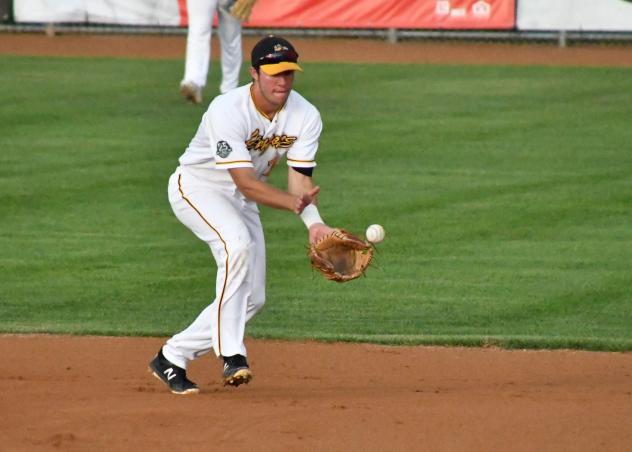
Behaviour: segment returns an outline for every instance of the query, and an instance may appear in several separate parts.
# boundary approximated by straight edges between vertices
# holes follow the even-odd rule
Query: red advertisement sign
[[[441,29],[512,29],[515,25],[515,16],[516,0],[291,0],[258,0],[253,9],[251,18],[244,26],[279,28],[356,28]]]

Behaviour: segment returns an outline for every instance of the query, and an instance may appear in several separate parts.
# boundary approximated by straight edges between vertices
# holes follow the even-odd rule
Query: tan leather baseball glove
[[[251,13],[253,7],[257,0],[232,0],[226,7],[228,12],[233,16],[242,22],[245,22],[249,20]]]
[[[367,268],[371,263],[374,253],[374,249],[369,242],[365,241],[343,229],[336,229],[331,233],[324,236],[315,243],[311,245],[308,253],[312,266],[323,274],[327,279],[339,282],[346,282],[362,276]]]

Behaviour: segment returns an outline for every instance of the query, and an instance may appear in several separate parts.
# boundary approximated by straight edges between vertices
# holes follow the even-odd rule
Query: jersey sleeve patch
[[[216,154],[221,158],[226,158],[232,151],[232,149],[230,145],[225,141],[218,141]]]

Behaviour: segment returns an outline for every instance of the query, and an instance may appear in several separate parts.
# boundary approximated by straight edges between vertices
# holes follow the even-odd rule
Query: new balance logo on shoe
[[[168,381],[169,381],[176,377],[176,374],[173,368],[168,368],[163,372],[166,376]]]
[[[187,378],[185,369],[177,366],[165,358],[161,349],[154,359],[149,364],[149,368],[153,375],[167,385],[171,392],[177,394],[194,394],[199,392],[198,386]]]

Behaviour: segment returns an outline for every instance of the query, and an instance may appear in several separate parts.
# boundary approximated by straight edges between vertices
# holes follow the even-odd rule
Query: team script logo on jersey
[[[226,158],[232,151],[232,149],[229,144],[225,141],[219,141],[217,144],[217,149],[216,153],[219,157],[224,158]]]
[[[246,146],[249,151],[255,150],[261,153],[263,153],[271,146],[277,149],[282,148],[289,148],[298,138],[294,136],[282,135],[273,135],[267,138],[263,137],[258,128],[256,128],[245,142]]]

